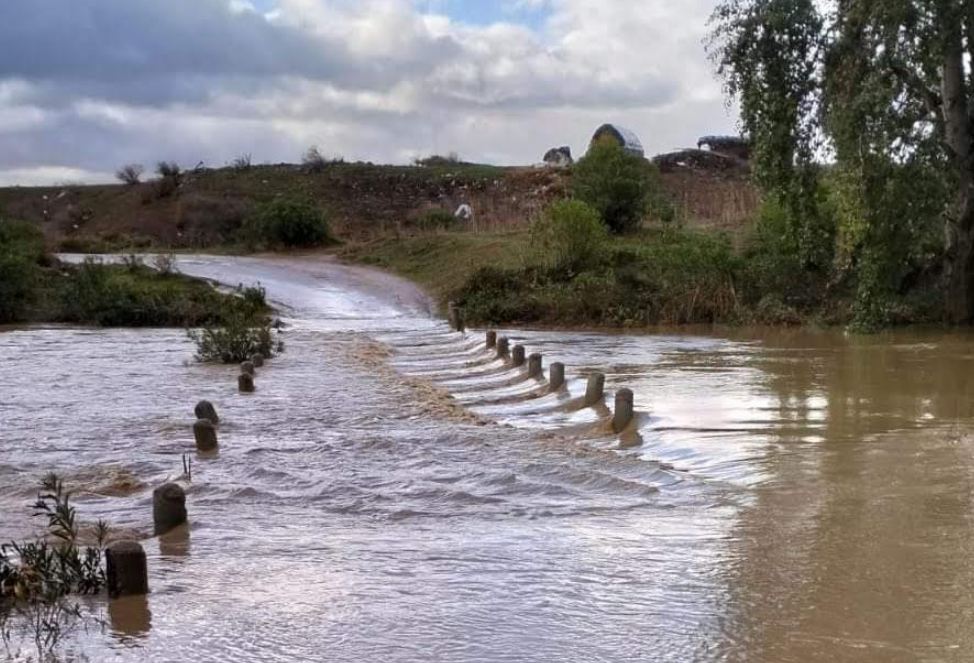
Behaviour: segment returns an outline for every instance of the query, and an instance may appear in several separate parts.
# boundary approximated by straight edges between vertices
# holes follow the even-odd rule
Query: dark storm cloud
[[[365,89],[392,83],[400,77],[417,73],[456,50],[449,39],[431,40],[417,57],[393,63],[376,58],[366,59],[351,56],[344,44],[285,25],[275,23],[252,11],[232,11],[227,3],[217,0],[146,2],[139,0],[3,0],[0,4],[0,79],[22,79],[37,83],[50,81],[89,85],[95,93],[103,94],[107,86],[115,91],[104,96],[131,96],[134,103],[171,98],[200,97],[200,91],[179,84],[182,75],[198,82],[206,78],[264,79],[289,76],[326,81]]]

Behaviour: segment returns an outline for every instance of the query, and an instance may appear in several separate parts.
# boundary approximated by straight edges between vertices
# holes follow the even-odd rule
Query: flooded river
[[[286,323],[286,351],[258,371],[256,394],[236,393],[236,368],[193,363],[193,346],[181,331],[30,327],[0,332],[0,539],[36,532],[28,510],[40,475],[56,469],[77,489],[80,518],[102,518],[145,539],[152,591],[145,601],[94,602],[106,626],[73,634],[64,655],[97,661],[970,661],[974,656],[974,335],[911,331],[864,337],[810,330],[664,330],[644,335],[500,330],[515,342],[567,366],[569,395],[541,395],[545,387],[487,353],[482,330],[452,334],[415,288],[393,277],[316,258],[275,259],[186,257],[178,262],[182,271],[232,284],[262,282]],[[151,539],[151,488],[182,473],[182,454],[194,456],[192,406],[203,397],[215,402],[222,419],[218,457],[195,459],[187,492],[191,527]],[[623,385],[635,393],[639,447],[621,451],[601,408],[566,408],[593,370],[606,373],[607,404]]]

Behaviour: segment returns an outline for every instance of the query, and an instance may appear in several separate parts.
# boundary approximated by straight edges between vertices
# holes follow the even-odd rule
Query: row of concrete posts
[[[525,348],[521,345],[510,346],[509,338],[498,336],[496,331],[490,330],[486,334],[486,346],[488,350],[494,350],[497,358],[509,361],[515,368],[525,365]],[[617,434],[626,429],[634,418],[634,407],[633,392],[627,388],[622,388],[615,393],[615,406],[612,421],[612,429]],[[605,375],[597,372],[589,375],[585,395],[582,401],[585,407],[592,407],[604,400]],[[565,384],[565,365],[556,361],[549,368],[548,386],[551,392],[559,391]],[[527,372],[529,377],[538,379],[543,376],[542,353],[533,353],[527,359]],[[452,306],[450,314],[461,309]],[[457,314],[461,320],[463,315]]]

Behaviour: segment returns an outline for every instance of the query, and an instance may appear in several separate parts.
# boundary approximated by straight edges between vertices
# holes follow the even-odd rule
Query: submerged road
[[[605,372],[609,397],[623,385],[634,390],[640,447],[621,451],[599,408],[565,409],[564,398],[534,393],[544,387],[498,361],[484,346],[482,329],[460,336],[430,314],[431,304],[417,288],[392,276],[319,258],[247,258],[180,256],[181,271],[231,285],[261,283],[286,320],[286,351],[259,370],[255,395],[237,394],[234,368],[193,363],[193,346],[179,330],[109,330],[42,326],[0,333],[0,533],[5,539],[32,531],[28,507],[39,475],[55,468],[81,489],[79,515],[143,533],[150,527],[152,487],[181,472],[181,454],[192,453],[192,407],[200,397],[214,401],[222,418],[219,456],[197,459],[188,493],[190,529],[146,541],[152,592],[145,600],[99,604],[109,630],[74,634],[70,647],[94,660],[384,661],[966,661],[972,642],[974,430],[974,337],[913,331],[863,338],[803,330],[662,330],[650,335],[499,330],[513,342],[567,365],[569,396],[580,396],[588,372]]]

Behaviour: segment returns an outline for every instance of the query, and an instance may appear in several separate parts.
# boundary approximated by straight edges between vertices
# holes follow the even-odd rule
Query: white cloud
[[[733,130],[702,45],[714,0],[504,0],[512,7],[544,8],[548,17],[539,31],[507,21],[487,26],[472,25],[443,15],[445,4],[403,0],[278,0],[273,11],[261,15],[250,0],[197,0],[193,12],[182,12],[163,0],[73,0],[65,18],[60,0],[5,0],[0,9],[0,166],[5,181],[16,175],[73,179],[72,174],[111,173],[120,163],[175,158],[191,166],[200,160],[217,165],[247,151],[258,161],[297,160],[308,143],[319,143],[326,152],[352,159],[401,162],[418,153],[456,151],[468,159],[507,163],[532,163],[552,145],[569,144],[579,153],[596,125],[614,120],[635,130],[651,153],[695,143],[697,135]],[[119,12],[105,12],[106,2]]]

